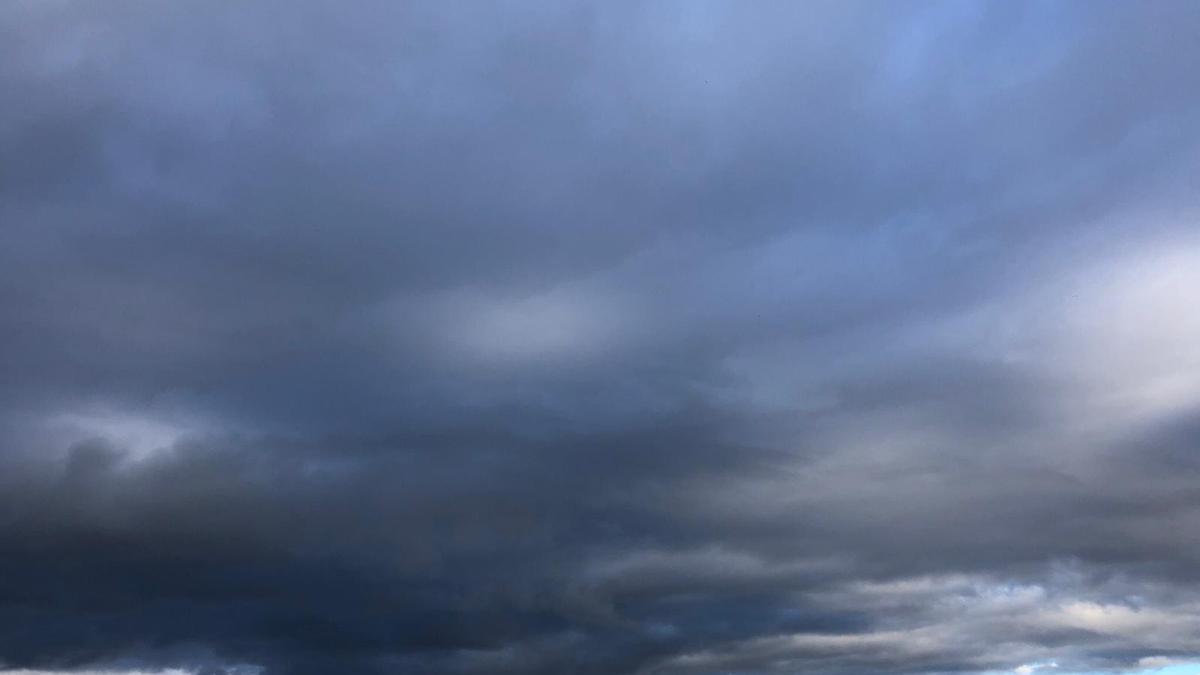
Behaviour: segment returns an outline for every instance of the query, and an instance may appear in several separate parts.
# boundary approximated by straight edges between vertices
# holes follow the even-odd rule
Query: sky
[[[211,675],[634,675],[1200,673],[1200,33],[1200,3],[1190,1],[510,2],[8,0],[0,4],[0,673]]]

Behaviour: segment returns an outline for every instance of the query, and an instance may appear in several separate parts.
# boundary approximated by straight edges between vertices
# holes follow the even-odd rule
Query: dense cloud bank
[[[1200,113],[1200,5],[1190,2],[591,3],[12,2],[0,7],[0,669],[122,669],[277,675],[429,673],[913,673],[1131,669],[1200,657]]]

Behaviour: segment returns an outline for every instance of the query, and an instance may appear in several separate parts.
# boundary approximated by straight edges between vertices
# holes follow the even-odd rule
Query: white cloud
[[[450,355],[484,366],[534,366],[542,364],[560,364],[602,353],[617,344],[626,331],[629,319],[626,309],[610,294],[594,289],[565,287],[523,297],[501,297],[455,293],[436,300],[432,310],[440,327],[435,336],[441,349],[449,351]]]
[[[129,453],[133,459],[143,459],[159,451],[169,448],[185,436],[198,430],[193,424],[172,417],[123,411],[105,408],[95,408],[60,413],[49,418],[45,424],[49,432],[61,437],[67,445],[91,438],[100,438]]]

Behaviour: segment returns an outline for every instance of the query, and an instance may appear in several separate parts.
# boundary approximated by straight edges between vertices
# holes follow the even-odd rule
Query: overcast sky
[[[1191,0],[1019,2],[508,2],[7,0],[0,4],[0,671],[217,675],[621,675],[1184,672],[1200,653],[1200,4]]]

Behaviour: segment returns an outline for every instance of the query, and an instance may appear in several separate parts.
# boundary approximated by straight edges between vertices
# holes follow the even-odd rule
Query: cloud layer
[[[1189,2],[595,3],[452,5],[419,2],[87,3],[14,1],[0,11],[0,325],[0,668],[50,671],[127,669],[301,675],[332,673],[928,673],[1149,668],[1200,657],[1200,447],[1200,194],[1199,6]]]

